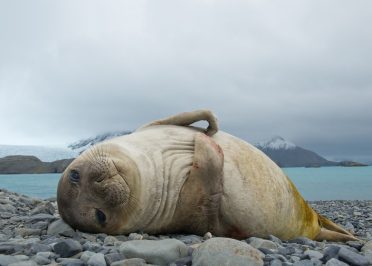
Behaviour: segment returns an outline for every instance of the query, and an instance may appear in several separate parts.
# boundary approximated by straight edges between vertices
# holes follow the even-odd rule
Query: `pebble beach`
[[[372,265],[372,201],[318,201],[310,202],[313,208],[323,215],[329,218],[357,236],[361,240],[344,243],[318,242],[303,237],[287,241],[282,241],[274,236],[264,239],[253,237],[243,240],[215,237],[207,231],[204,236],[190,235],[150,235],[139,232],[134,232],[128,235],[121,235],[91,234],[74,230],[60,219],[55,198],[40,200],[5,190],[0,188],[0,266],[6,265],[17,266],[52,265],[92,265],[97,266],[116,265],[276,265],[293,265],[297,266],[318,265]]]

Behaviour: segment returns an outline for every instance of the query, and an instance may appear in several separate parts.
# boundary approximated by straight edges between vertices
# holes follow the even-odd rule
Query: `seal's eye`
[[[96,216],[98,221],[101,225],[105,224],[106,220],[106,215],[101,211],[97,209],[96,212]]]
[[[71,170],[69,174],[70,181],[74,182],[78,182],[80,180],[80,176],[78,171],[74,170]]]

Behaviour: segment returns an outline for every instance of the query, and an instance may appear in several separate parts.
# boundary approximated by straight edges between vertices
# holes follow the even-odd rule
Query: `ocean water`
[[[372,200],[372,166],[367,167],[332,167],[310,168],[283,168],[283,170],[290,178],[294,183],[300,192],[306,200]],[[4,188],[8,190],[39,198],[44,198],[55,197],[58,183],[61,174],[19,174],[15,175],[0,175],[0,188]]]

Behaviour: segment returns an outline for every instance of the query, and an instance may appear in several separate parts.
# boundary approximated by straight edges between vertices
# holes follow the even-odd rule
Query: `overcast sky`
[[[215,1],[211,0],[179,1],[132,1],[0,1],[0,144],[65,145],[78,139],[113,130],[134,129],[146,122],[180,112],[203,108],[212,109],[218,116],[221,129],[254,143],[278,135],[330,158],[372,160],[372,1],[327,1],[321,0],[297,1]]]

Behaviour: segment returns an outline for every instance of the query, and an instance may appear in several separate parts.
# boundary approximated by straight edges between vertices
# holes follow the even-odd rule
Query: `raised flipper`
[[[357,241],[358,239],[354,237],[351,233],[345,230],[339,226],[323,216],[319,214],[318,215],[318,220],[321,227],[321,230],[317,236],[316,236],[315,240],[320,241],[324,240],[331,241],[339,242],[340,241],[344,242],[349,241]]]
[[[195,232],[203,234],[209,231],[216,235],[221,234],[219,213],[221,200],[223,189],[223,174],[224,156],[222,150],[218,144],[214,142],[211,138],[202,133],[195,133],[195,149],[192,167],[189,175],[182,188],[175,215],[176,219],[187,220],[191,222],[189,226],[194,226],[185,228],[182,230]],[[191,209],[195,210],[194,212],[184,211]]]
[[[140,129],[156,125],[169,125],[188,126],[196,122],[205,120],[209,123],[208,127],[205,131],[205,135],[211,136],[215,134],[218,130],[218,124],[216,116],[209,110],[195,110],[197,111],[187,112],[182,113],[163,119],[154,121],[141,127]]]

